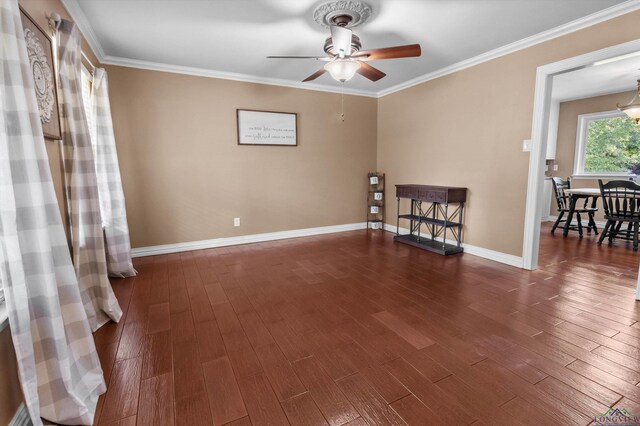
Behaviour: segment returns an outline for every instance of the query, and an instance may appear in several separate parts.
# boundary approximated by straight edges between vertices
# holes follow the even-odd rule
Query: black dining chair
[[[571,196],[565,193],[566,190],[571,188],[569,179],[565,180],[557,177],[552,177],[552,183],[557,205],[558,217],[552,228],[551,233],[554,233],[557,227],[568,219],[563,219],[564,215],[570,211],[570,206]],[[594,218],[597,208],[589,206],[589,202],[592,197],[584,198],[584,203],[581,207],[576,206],[574,212],[576,216],[577,225],[570,225],[569,229],[578,231],[581,239],[583,235],[582,226],[582,219],[581,215],[586,215],[587,221],[587,232],[594,231],[595,235],[599,235]]]
[[[628,180],[619,180],[611,181],[605,184],[600,180],[598,180],[603,201],[604,212],[604,216],[607,221],[604,229],[599,239],[598,244],[602,243],[604,238],[608,238],[610,246],[615,238],[631,241],[633,242],[633,250],[637,251],[638,247],[640,220],[640,185]],[[626,223],[627,225],[626,229],[622,229]]]

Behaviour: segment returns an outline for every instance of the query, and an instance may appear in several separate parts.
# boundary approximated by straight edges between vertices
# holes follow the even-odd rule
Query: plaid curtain
[[[121,278],[135,276],[136,272],[132,265],[129,232],[127,221],[125,203],[120,174],[108,94],[108,84],[106,70],[97,67],[94,71],[91,95],[94,128],[92,133],[95,152],[96,168],[101,217],[105,236],[107,259],[107,267],[109,275]]]
[[[0,0],[0,285],[4,288],[12,338],[17,358],[19,376],[25,400],[32,422],[36,425],[42,425],[41,417],[57,423],[87,425],[92,423],[98,396],[105,391],[105,383],[69,253],[51,177],[35,95],[34,81],[26,48],[17,0]]]
[[[65,181],[65,192],[69,214],[69,219],[73,260],[84,305],[91,326],[94,331],[111,319],[117,322],[123,315],[108,279],[96,173],[93,150],[82,98],[81,59],[81,36],[77,27],[73,22],[62,20],[59,30],[59,73],[62,96],[63,152],[63,162]]]

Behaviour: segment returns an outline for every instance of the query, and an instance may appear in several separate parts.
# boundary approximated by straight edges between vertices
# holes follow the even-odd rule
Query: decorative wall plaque
[[[61,139],[60,119],[57,99],[56,76],[54,59],[51,39],[47,34],[21,7],[21,18],[31,71],[33,74],[34,84],[40,119],[42,124],[44,137],[52,139]]]
[[[264,145],[297,146],[297,113],[291,113],[245,110],[237,109],[238,145]]]

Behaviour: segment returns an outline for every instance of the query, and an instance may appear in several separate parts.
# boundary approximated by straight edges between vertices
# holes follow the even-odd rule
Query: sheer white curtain
[[[63,155],[63,163],[65,179],[65,194],[67,198],[73,259],[82,297],[90,324],[94,331],[111,319],[117,322],[123,315],[108,278],[94,154],[82,97],[81,48],[81,36],[76,24],[63,19],[59,28],[59,66],[60,88],[62,93]]]
[[[51,177],[35,95],[33,77],[26,48],[17,0],[0,0],[0,283],[4,289],[12,338],[18,362],[19,376],[25,400],[32,422],[36,425],[42,425],[41,417],[58,424],[92,424],[98,396],[105,391],[105,383],[69,253]]]
[[[95,153],[100,209],[104,231],[107,257],[107,266],[109,275],[122,278],[136,275],[132,261],[124,195],[122,187],[109,99],[107,73],[103,68],[96,68],[93,73],[93,78],[91,88],[91,104],[92,110],[90,122],[93,126],[92,136]]]

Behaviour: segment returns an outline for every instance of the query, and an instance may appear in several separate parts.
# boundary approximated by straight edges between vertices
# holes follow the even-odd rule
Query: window
[[[609,111],[596,113],[579,115],[578,120],[576,151],[574,167],[574,175],[597,177],[640,175],[640,127],[622,113],[618,111]]]
[[[3,285],[1,279],[0,282],[0,331],[4,329],[8,324],[8,317],[7,312],[4,295]]]
[[[4,302],[4,293],[2,289],[2,282],[0,282],[0,331],[4,330],[9,324],[9,315],[7,315],[7,306]]]
[[[93,79],[93,74],[82,64],[82,95],[85,112],[86,117],[90,135],[93,142],[94,137],[93,132],[94,132],[93,119],[93,110],[91,102],[91,95]]]

